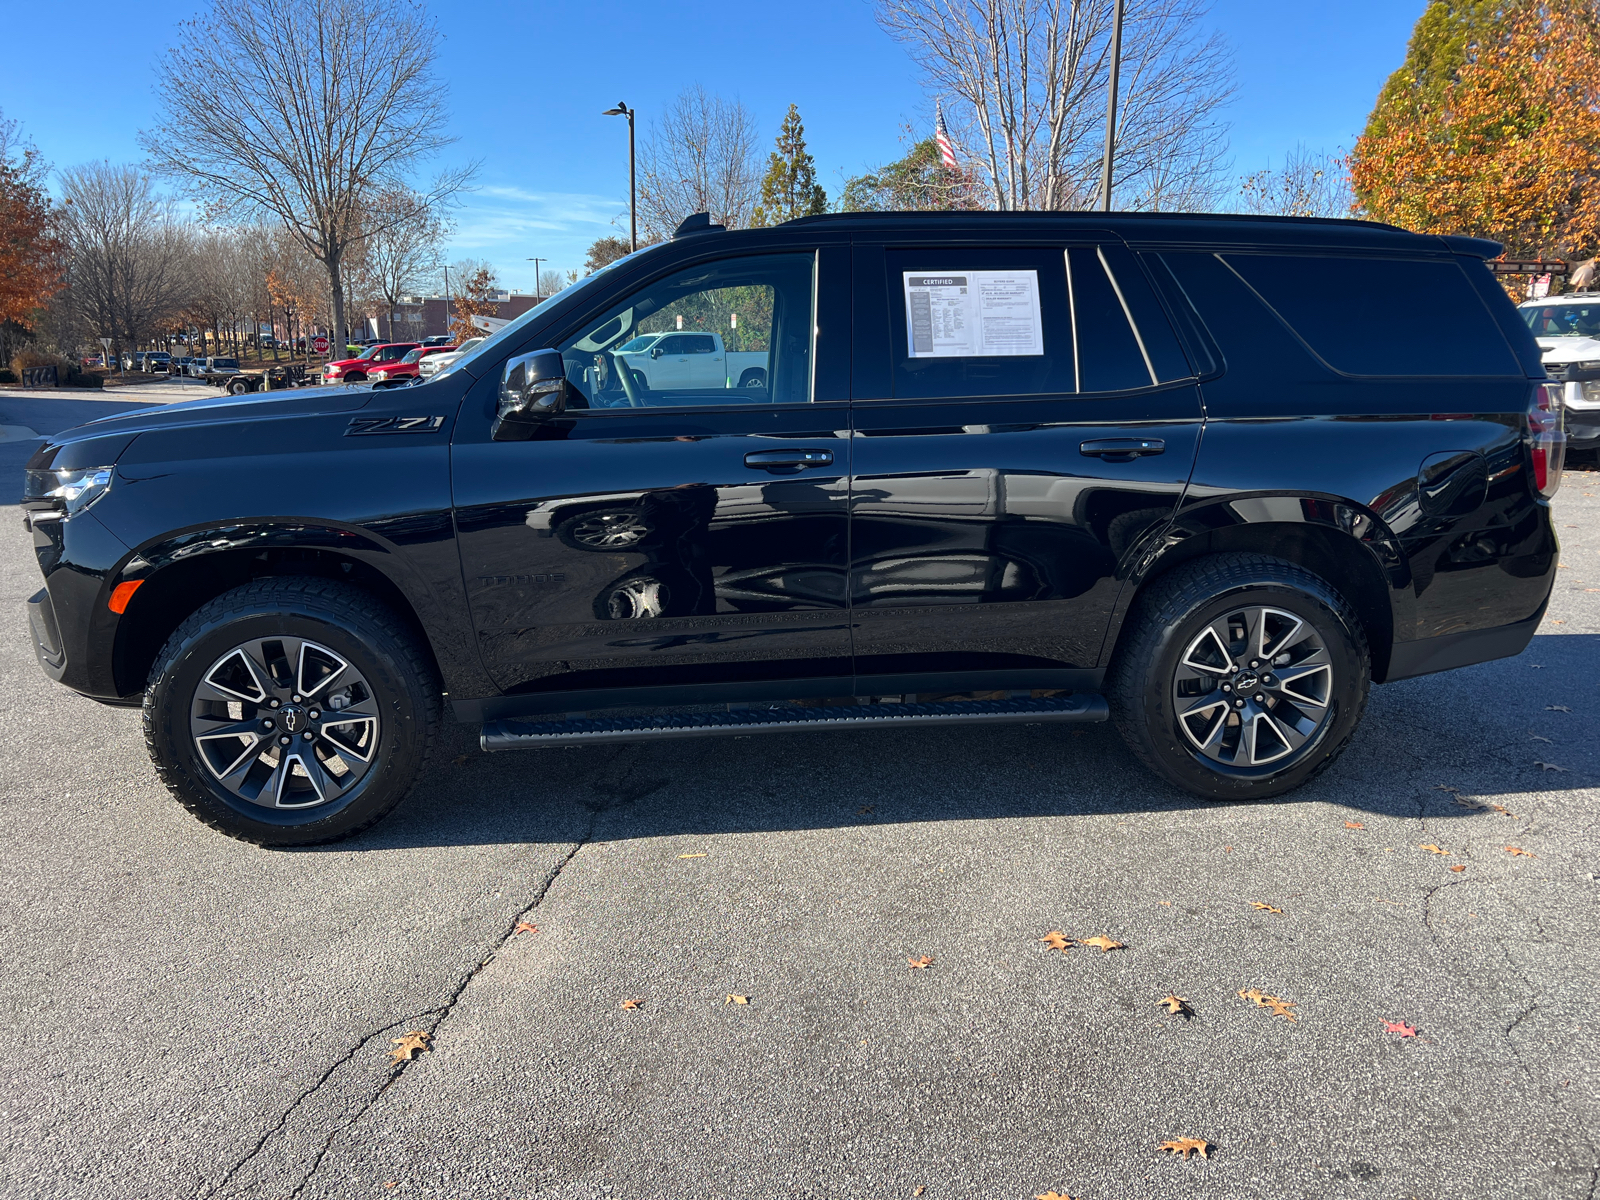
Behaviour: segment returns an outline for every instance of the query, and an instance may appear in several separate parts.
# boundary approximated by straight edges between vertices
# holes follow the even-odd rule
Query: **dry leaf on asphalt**
[[[1240,989],[1237,994],[1240,998],[1255,1004],[1258,1007],[1262,1006],[1263,994],[1259,989]]]
[[[1279,915],[1283,915],[1283,910],[1272,906],[1264,902],[1257,901],[1250,904],[1253,909]]]
[[[916,1187],[912,1193],[914,1197],[921,1197],[926,1191],[926,1185]]]
[[[469,760],[468,756],[463,754],[463,755],[458,756],[453,760],[453,764],[457,766],[465,765]]]
[[[694,859],[708,856],[706,852],[700,852],[696,853],[691,853],[681,854],[677,856],[680,859]]]
[[[1038,940],[1046,944],[1052,949],[1058,950],[1064,953],[1068,951],[1073,943],[1072,939],[1068,938],[1058,930],[1053,930]]]
[[[638,1009],[646,1002],[641,998],[636,999],[627,999],[622,1001],[620,1005],[621,1009],[627,1011],[633,1011]]]
[[[1467,867],[1463,864],[1456,865],[1453,865],[1448,868],[1451,872],[1458,873],[1464,872]]]
[[[1273,996],[1263,996],[1263,1006],[1271,1009],[1273,1016],[1281,1017],[1290,1023],[1296,1023],[1297,1018],[1289,1009],[1295,1003]]]
[[[1364,829],[1364,824],[1360,822],[1348,821],[1345,822],[1345,828],[1356,829]]]
[[[1448,856],[1450,852],[1434,844],[1423,844],[1418,847],[1433,854]]]
[[[527,932],[536,933],[539,931],[537,926],[532,923],[524,921],[519,921],[516,925],[513,931],[513,936]]]
[[[730,994],[726,995],[725,1006],[729,1004],[742,1005],[747,1005],[749,1001],[748,995]]]
[[[1036,1195],[1033,1200],[1074,1200],[1069,1196],[1050,1190],[1045,1193]]]
[[[1098,935],[1094,937],[1085,939],[1079,939],[1080,943],[1087,946],[1094,946],[1100,949],[1103,953],[1115,949],[1125,948],[1125,944],[1113,940],[1103,935]]]
[[[1417,1030],[1412,1026],[1404,1022],[1391,1022],[1385,1019],[1386,1032],[1398,1034],[1403,1038],[1417,1036]]]
[[[400,1038],[390,1039],[395,1048],[390,1051],[393,1063],[398,1064],[408,1061],[417,1054],[430,1050],[431,1035],[425,1031],[413,1031]]]
[[[1202,1158],[1207,1158],[1210,1145],[1205,1139],[1185,1137],[1164,1142],[1157,1146],[1159,1150],[1181,1155],[1186,1161],[1192,1152],[1198,1152]]]
[[[1534,765],[1546,771],[1567,772],[1571,769],[1551,763],[1536,761]]]
[[[869,815],[875,812],[875,806],[861,806],[857,811],[857,815]]]
[[[1169,1015],[1181,1015],[1187,1017],[1193,1016],[1193,1011],[1185,998],[1170,993],[1157,1003],[1165,1007]]]
[[[1505,851],[1513,856],[1524,856],[1532,858],[1538,857],[1532,853],[1518,847],[1506,846]]]
[[[933,964],[934,960],[932,956],[925,955],[917,958],[912,958],[908,957],[907,961],[911,969],[925,969],[929,967]]]

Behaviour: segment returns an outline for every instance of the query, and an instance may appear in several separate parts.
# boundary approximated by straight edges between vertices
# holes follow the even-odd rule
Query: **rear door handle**
[[[773,450],[746,453],[744,463],[750,467],[771,469],[776,468],[799,468],[830,465],[835,460],[832,450]]]
[[[1162,439],[1139,438],[1108,438],[1081,442],[1080,452],[1083,456],[1094,457],[1115,461],[1130,461],[1136,458],[1164,453],[1165,443]]]

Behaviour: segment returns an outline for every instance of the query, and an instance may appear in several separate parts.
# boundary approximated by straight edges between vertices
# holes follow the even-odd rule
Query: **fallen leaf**
[[[857,811],[857,815],[868,815],[874,813],[875,809],[874,806],[861,806]]]
[[[1198,1152],[1202,1158],[1207,1158],[1210,1145],[1205,1139],[1185,1137],[1160,1143],[1158,1150],[1179,1154],[1187,1161],[1192,1152]]]
[[[513,932],[513,936],[523,933],[535,933],[539,932],[538,927],[534,924],[524,921],[519,921],[516,925]]]
[[[1058,950],[1064,953],[1068,951],[1073,943],[1072,939],[1068,938],[1058,930],[1053,930],[1038,940],[1046,944],[1052,949]]]
[[[1569,707],[1564,705],[1549,705],[1545,707],[1545,711],[1556,711],[1569,713],[1573,710]]]
[[[911,969],[925,969],[929,967],[933,964],[934,960],[932,956],[925,955],[917,958],[908,958],[907,960]]]
[[[1169,1015],[1181,1015],[1187,1017],[1193,1016],[1193,1011],[1185,998],[1170,993],[1157,1003],[1165,1007]]]
[[[1052,1190],[1045,1193],[1036,1195],[1033,1200],[1072,1200],[1072,1198]]]
[[[417,1054],[430,1050],[431,1035],[425,1031],[413,1031],[400,1038],[390,1039],[395,1048],[390,1051],[392,1062],[398,1064],[408,1061]]]
[[[1536,855],[1518,847],[1506,846],[1505,851],[1513,856],[1524,856],[1532,858],[1537,857]]]
[[[1158,902],[1160,906],[1172,906],[1172,902],[1167,900],[1163,900]]]
[[[1441,785],[1435,785],[1434,790],[1441,790],[1458,794],[1460,789],[1449,785],[1439,784]]]
[[[1530,739],[1540,741],[1549,744],[1553,744],[1553,740],[1549,738],[1538,735],[1534,735],[1530,734]]]
[[[1240,989],[1237,994],[1240,998],[1261,1006],[1263,1001],[1263,993],[1258,989]]]
[[[1345,828],[1356,829],[1364,829],[1364,824],[1360,822],[1346,821],[1345,824]]]
[[[1448,868],[1451,872],[1459,873],[1465,871],[1466,867],[1463,863],[1457,865],[1453,865]]]
[[[1534,765],[1546,771],[1566,772],[1570,769],[1568,768],[1554,764],[1537,761]]]
[[[645,1002],[643,998],[637,999],[628,999],[621,1002],[620,1006],[622,1010],[629,1011],[638,1010]]]
[[[1125,944],[1114,941],[1103,935],[1098,935],[1094,938],[1080,939],[1080,943],[1087,946],[1094,946],[1100,949],[1103,953],[1115,949],[1125,948]]]
[[[1281,1017],[1290,1023],[1296,1023],[1297,1019],[1295,1015],[1288,1010],[1295,1004],[1274,996],[1263,996],[1263,1007],[1271,1008],[1273,1016]]]
[[[1450,852],[1434,844],[1423,844],[1418,847],[1433,854],[1448,856]]]
[[[398,1186],[398,1181],[386,1181],[383,1186],[388,1189],[392,1189]]]
[[[913,1190],[912,1196],[916,1197],[921,1197],[926,1191],[926,1186],[919,1186]]]
[[[1398,1034],[1403,1038],[1417,1036],[1417,1029],[1404,1022],[1391,1022],[1385,1019],[1386,1032]]]
[[[1250,904],[1253,909],[1279,915],[1283,915],[1283,910],[1272,906],[1264,902],[1257,901]]]
[[[1230,853],[1233,848],[1231,845],[1224,845],[1223,849],[1225,853]]]
[[[749,1001],[748,995],[730,994],[726,995],[725,1006],[729,1004],[742,1005],[747,1005]]]
[[[469,760],[469,756],[465,754],[458,756],[453,760],[453,764],[457,766],[465,765]]]
[[[695,853],[689,853],[681,854],[677,856],[680,859],[694,859],[708,856],[707,852],[699,852]]]

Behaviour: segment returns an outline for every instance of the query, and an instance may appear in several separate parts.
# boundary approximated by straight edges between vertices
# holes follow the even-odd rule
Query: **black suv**
[[[185,402],[108,418],[55,437],[30,460],[24,506],[47,587],[29,601],[39,661],[54,680],[109,704],[141,705],[151,757],[180,802],[223,832],[268,845],[327,841],[369,826],[400,800],[423,766],[443,712],[481,726],[486,750],[769,731],[1113,719],[1135,753],[1166,781],[1209,798],[1269,797],[1301,784],[1335,759],[1357,726],[1370,685],[1520,653],[1544,614],[1557,562],[1549,508],[1563,458],[1559,387],[1547,381],[1536,342],[1484,264],[1499,246],[1357,222],[1213,216],[887,213],[810,217],[771,229],[731,232],[692,217],[671,241],[631,255],[543,302],[419,386],[388,392],[351,387]],[[636,364],[628,343],[665,330],[716,334],[721,362]]]

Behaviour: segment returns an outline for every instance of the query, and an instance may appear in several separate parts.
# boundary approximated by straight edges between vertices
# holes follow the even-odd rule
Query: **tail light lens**
[[[1566,440],[1563,425],[1562,385],[1554,382],[1545,382],[1535,385],[1528,413],[1528,421],[1535,488],[1540,496],[1547,499],[1553,496],[1559,488],[1564,462]]]

